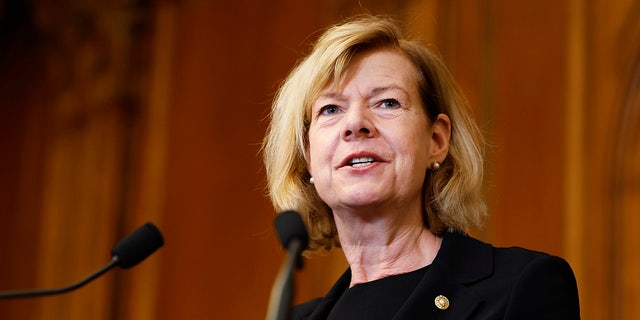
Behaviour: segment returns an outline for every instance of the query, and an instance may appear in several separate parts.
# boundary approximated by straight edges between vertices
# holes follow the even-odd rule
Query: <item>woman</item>
[[[292,319],[579,319],[577,288],[571,268],[562,258],[518,248],[495,248],[470,237],[464,232],[481,224],[486,209],[481,197],[482,163],[482,139],[456,84],[437,55],[418,43],[407,39],[397,24],[385,17],[361,16],[332,27],[319,38],[309,55],[297,65],[283,84],[274,101],[270,125],[264,144],[264,155],[270,195],[277,210],[294,209],[301,213],[310,234],[310,250],[341,246],[350,267],[325,296],[292,308]]]

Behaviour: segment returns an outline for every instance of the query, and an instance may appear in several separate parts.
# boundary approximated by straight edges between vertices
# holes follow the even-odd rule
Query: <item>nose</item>
[[[348,109],[344,118],[344,126],[342,136],[343,140],[349,140],[363,138],[369,138],[375,136],[377,131],[374,122],[374,116],[369,108],[366,105],[359,104],[352,106]]]

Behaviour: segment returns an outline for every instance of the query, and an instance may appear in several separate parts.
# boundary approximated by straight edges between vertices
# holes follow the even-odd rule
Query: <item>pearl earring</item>
[[[314,178],[312,177],[310,177],[309,182],[310,184],[314,184]]]
[[[438,161],[434,161],[431,166],[431,169],[434,171],[438,170],[440,167],[440,163]]]

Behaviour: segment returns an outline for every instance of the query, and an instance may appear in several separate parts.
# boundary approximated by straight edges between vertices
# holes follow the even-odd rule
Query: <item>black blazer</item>
[[[574,275],[568,263],[561,258],[543,253],[516,247],[510,248],[497,248],[457,232],[446,232],[441,247],[436,257],[415,290],[398,312],[393,319],[436,319],[440,320],[453,319],[461,320],[466,319],[512,319],[516,320],[537,319],[580,319],[577,285]],[[318,298],[292,308],[290,319],[320,320],[325,319],[341,295],[349,286],[351,274],[348,269],[336,283],[324,298]],[[436,300],[441,304],[438,308]]]

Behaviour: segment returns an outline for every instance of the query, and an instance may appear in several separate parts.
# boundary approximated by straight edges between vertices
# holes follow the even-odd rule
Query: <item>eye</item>
[[[400,107],[400,103],[395,99],[386,99],[382,101],[380,105],[383,108],[387,108],[391,109]]]
[[[386,99],[382,99],[373,107],[374,113],[382,118],[388,119],[392,119],[397,117],[401,115],[405,110],[404,105],[400,103],[397,99],[391,98]]]
[[[320,115],[329,115],[334,114],[339,112],[339,107],[335,105],[327,105],[323,107],[322,107],[319,112]]]

